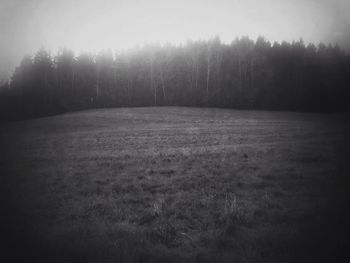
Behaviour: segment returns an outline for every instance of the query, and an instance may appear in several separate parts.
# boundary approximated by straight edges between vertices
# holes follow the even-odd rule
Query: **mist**
[[[350,184],[348,167],[350,152],[350,0],[205,0],[0,0],[0,222],[1,256],[13,262],[95,262],[103,263],[178,262],[215,263],[300,262],[349,262],[350,234]]]
[[[343,49],[348,50],[350,39],[350,2],[345,0],[301,0],[293,1],[289,0],[245,1],[236,0],[202,1],[195,0],[189,1],[163,1],[155,0],[147,1],[133,0],[129,1],[93,0],[81,1],[25,0],[1,0],[0,5],[0,32],[1,36],[0,51],[0,78],[8,78],[25,54],[34,54],[40,47],[44,47],[54,53],[64,47],[70,48],[76,53],[87,51],[95,52],[105,49],[122,50],[148,43],[166,43],[179,44],[190,40],[208,39],[218,34],[223,42],[229,43],[237,37],[246,36],[255,39],[261,35],[270,41],[296,41],[303,37],[304,42],[317,44],[321,42],[339,44]]]

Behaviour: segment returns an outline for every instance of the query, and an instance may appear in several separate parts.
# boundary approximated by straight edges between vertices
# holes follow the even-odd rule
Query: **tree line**
[[[75,110],[100,107],[172,106],[220,107],[242,109],[284,110],[301,111],[339,111],[348,110],[350,95],[350,57],[336,45],[312,44],[305,45],[302,39],[295,42],[271,43],[261,36],[255,42],[247,37],[237,38],[229,44],[221,43],[219,36],[206,41],[190,41],[182,45],[148,45],[113,54],[112,50],[104,50],[97,54],[83,53],[77,56],[70,49],[61,49],[54,57],[43,47],[33,57],[25,56],[14,72],[10,81],[2,85],[0,89],[1,118],[27,118],[60,113]]]

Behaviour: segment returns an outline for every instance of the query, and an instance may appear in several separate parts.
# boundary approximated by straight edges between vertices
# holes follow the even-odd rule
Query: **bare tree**
[[[207,55],[207,66],[206,83],[206,99],[208,103],[209,97],[209,83],[210,79],[211,63],[211,54],[209,45],[208,44]]]

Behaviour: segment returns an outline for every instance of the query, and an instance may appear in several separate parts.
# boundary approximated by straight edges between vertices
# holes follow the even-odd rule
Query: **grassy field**
[[[350,131],[345,123],[346,116],[338,114],[310,114],[283,112],[243,111],[217,109],[169,107],[129,108],[91,110],[32,120],[0,124],[2,186],[3,204],[2,211],[4,238],[7,245],[16,251],[11,256],[29,260],[51,262],[306,262],[325,260],[337,261],[346,250],[349,231],[347,209],[348,204],[347,155],[349,151],[347,135]]]

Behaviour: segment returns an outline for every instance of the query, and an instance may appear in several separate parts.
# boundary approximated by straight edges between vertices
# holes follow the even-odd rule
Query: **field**
[[[11,256],[27,261],[64,262],[300,262],[329,261],[336,262],[343,254],[347,254],[347,239],[349,234],[347,160],[349,153],[347,116],[340,114],[322,114],[169,107],[89,110],[44,118],[0,124],[2,187],[2,229],[7,251]]]

